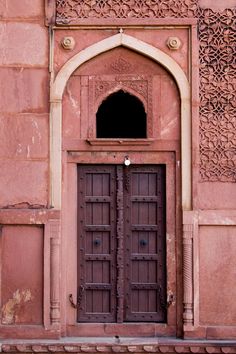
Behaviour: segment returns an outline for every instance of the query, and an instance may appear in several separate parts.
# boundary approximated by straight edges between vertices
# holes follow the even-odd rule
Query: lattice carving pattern
[[[176,18],[189,17],[195,17],[197,12],[197,0],[164,0],[160,1],[154,0],[85,0],[56,0],[57,7],[56,20],[57,24],[62,24],[79,23],[79,19],[94,18],[116,18],[120,19],[125,18],[161,18],[172,17]]]
[[[236,181],[236,80],[235,76],[236,72],[236,30],[235,26],[236,22],[236,9],[227,9],[219,14],[209,9],[201,10],[200,8],[199,13],[200,64],[200,157],[201,161],[200,166],[201,179],[204,181],[224,181],[229,182]]]

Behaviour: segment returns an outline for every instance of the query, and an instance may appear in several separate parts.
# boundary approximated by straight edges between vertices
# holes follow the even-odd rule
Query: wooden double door
[[[132,165],[128,167],[121,165],[78,165],[78,293],[77,297],[78,307],[77,321],[83,322],[166,322],[166,279],[165,194],[165,165]]]

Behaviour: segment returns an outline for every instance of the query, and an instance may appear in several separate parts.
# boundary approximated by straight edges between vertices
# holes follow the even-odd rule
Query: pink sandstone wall
[[[42,0],[29,1],[3,0],[0,4],[0,37],[1,41],[0,68],[1,95],[0,104],[0,203],[1,211],[8,210],[13,212],[12,222],[0,212],[0,223],[4,224],[1,229],[0,243],[1,263],[1,323],[8,331],[8,336],[14,336],[14,326],[19,325],[43,325],[43,265],[44,231],[43,226],[29,225],[29,218],[17,222],[17,215],[23,215],[23,211],[29,208],[43,208],[48,205],[49,137],[49,85],[48,62],[48,31],[44,23],[45,19],[44,4]],[[16,222],[23,225],[14,225]],[[8,330],[11,325],[13,330]]]
[[[43,228],[35,226],[4,226],[2,232],[1,248],[2,270],[2,286],[1,290],[2,300],[2,324],[8,325],[15,324],[42,324],[43,318],[43,266],[42,262],[43,256]]]
[[[0,5],[0,76],[1,88],[0,111],[0,206],[0,251],[1,255],[0,276],[0,289],[1,317],[0,336],[8,338],[14,337],[45,338],[66,335],[66,322],[74,322],[74,314],[67,300],[67,285],[64,279],[59,289],[60,272],[67,276],[72,267],[62,249],[61,268],[59,269],[60,252],[57,242],[53,243],[54,235],[59,233],[52,220],[59,220],[59,213],[50,210],[49,199],[50,182],[49,169],[49,40],[48,29],[45,25],[45,2],[41,0],[1,0]],[[186,59],[192,50],[195,57],[201,56],[195,64],[200,72],[200,81],[197,73],[193,79],[200,83],[200,119],[196,109],[192,120],[193,136],[193,211],[189,222],[193,226],[193,289],[194,299],[193,304],[194,320],[193,327],[184,335],[191,338],[223,339],[236,338],[236,285],[235,278],[236,230],[235,145],[235,90],[232,79],[235,75],[232,62],[228,62],[227,73],[220,73],[220,68],[231,56],[235,59],[235,37],[231,34],[234,23],[236,1],[189,0],[184,2],[184,9],[191,5],[190,18],[197,14],[200,18],[199,38],[192,41],[184,28],[174,29],[173,34],[179,37],[183,43],[180,51],[170,52],[165,43],[173,29],[165,29],[155,32],[151,29],[129,28],[126,33],[159,48],[176,60],[190,79],[190,69]],[[54,31],[54,65],[55,75],[68,59],[88,46],[117,33],[117,29],[97,30],[67,28]],[[64,101],[65,117],[63,121],[63,138],[86,137],[86,131],[80,131],[80,126],[74,122],[80,110],[79,103],[70,91],[79,90],[79,85],[75,83],[76,71],[66,87]],[[61,47],[61,40],[66,36],[73,36],[76,41],[75,49],[67,51]],[[178,327],[182,327],[182,306],[180,299]],[[186,16],[180,12],[177,16],[185,28]],[[74,173],[69,169],[63,171],[63,181]],[[62,230],[62,244],[66,246],[65,224]],[[221,48],[217,47],[218,39],[210,35],[217,32]],[[53,9],[53,1],[48,1],[49,12]],[[70,215],[63,216],[63,221],[70,220]],[[220,49],[225,53],[222,60]],[[99,22],[99,18],[94,18],[95,24]],[[199,12],[194,7],[198,2]],[[170,8],[169,17],[174,16]],[[57,314],[60,306],[61,317]],[[178,248],[177,253],[181,254],[182,250]]]
[[[44,10],[43,1],[34,1],[34,5],[29,1],[11,1],[1,1],[0,13],[1,17],[1,41],[2,45],[0,61],[1,96],[0,109],[1,113],[0,122],[0,157],[1,161],[0,182],[1,187],[0,206],[4,208],[23,203],[34,205],[46,206],[48,202],[48,119],[49,106],[48,97],[49,92],[48,57],[48,38],[47,29],[44,24]]]

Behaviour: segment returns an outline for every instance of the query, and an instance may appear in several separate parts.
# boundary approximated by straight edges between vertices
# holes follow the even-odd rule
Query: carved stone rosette
[[[184,307],[183,318],[183,322],[185,327],[193,326],[193,322],[194,318],[193,313],[193,224],[184,224],[183,227],[183,285],[184,289],[183,300]]]

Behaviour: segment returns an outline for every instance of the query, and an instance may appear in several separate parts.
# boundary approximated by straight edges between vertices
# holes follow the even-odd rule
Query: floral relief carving
[[[148,82],[144,80],[139,80],[135,81],[129,80],[131,81],[123,81],[123,84],[124,88],[131,88],[131,89],[139,94],[144,97],[147,102],[148,98]]]
[[[132,89],[132,91],[136,92],[142,96],[147,102],[148,96],[148,81],[146,80],[133,80],[118,76],[117,78],[116,76],[114,81],[96,80],[95,83],[95,99],[97,100],[99,97],[109,93],[109,91],[113,91],[115,88],[122,89]]]
[[[200,51],[200,161],[200,172],[202,181],[224,181],[229,182],[236,181],[236,83],[235,79],[236,67],[236,34],[235,27],[236,9],[227,9],[220,13],[216,13],[209,9],[199,9],[199,29]]]
[[[100,98],[102,96],[107,92],[112,91],[115,86],[116,82],[115,84],[114,81],[106,81],[100,80],[95,82],[95,98],[96,100]]]
[[[119,57],[117,60],[112,63],[111,64],[111,69],[116,72],[120,73],[129,71],[131,68],[131,64],[124,59],[125,58]]]
[[[197,0],[164,0],[160,1],[152,0],[93,0],[95,1],[87,0],[56,0],[56,20],[57,24],[64,24],[79,23],[79,19],[98,18],[116,18],[120,19],[125,18],[161,18],[172,17],[176,18],[191,17],[195,17],[197,12]]]

